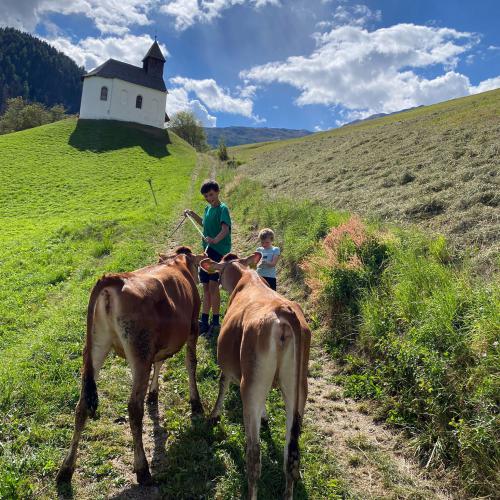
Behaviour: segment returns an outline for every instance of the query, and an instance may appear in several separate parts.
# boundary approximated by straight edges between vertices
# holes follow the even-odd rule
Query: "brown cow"
[[[186,363],[189,376],[190,401],[193,413],[203,413],[196,382],[196,346],[198,335],[198,318],[200,307],[200,298],[196,287],[198,264],[206,255],[193,255],[188,247],[181,247],[176,250],[176,254],[169,257],[160,256],[160,262],[133,272],[104,275],[93,288],[88,305],[86,343],[83,355],[83,363],[81,393],[75,414],[75,429],[70,449],[57,475],[58,483],[69,482],[74,472],[78,443],[87,418],[94,415],[98,404],[96,380],[108,352],[113,348],[118,355],[127,359],[132,371],[132,390],[128,405],[130,423],[134,444],[134,468],[139,484],[151,483],[151,477],[142,442],[142,425],[144,409],[144,401],[152,365],[156,365],[150,390],[150,397],[157,397],[159,370],[164,359],[174,355],[186,344]]]
[[[250,266],[254,266],[261,260],[261,254],[257,252],[246,259],[239,259],[233,254],[226,255],[220,264],[205,258],[200,264],[206,271],[219,272],[222,286],[231,294],[227,310],[218,340],[217,351],[218,364],[222,370],[218,398],[210,418],[216,420],[220,415],[224,396],[231,381],[240,385],[246,438],[246,455],[248,482],[248,498],[257,499],[257,483],[260,476],[260,433],[261,417],[265,418],[265,402],[272,386],[279,385],[285,401],[287,419],[286,428],[286,442],[284,450],[284,470],[286,477],[285,499],[292,499],[294,480],[299,478],[299,453],[298,442],[307,394],[307,372],[311,334],[299,305],[286,299],[272,290],[268,286]]]

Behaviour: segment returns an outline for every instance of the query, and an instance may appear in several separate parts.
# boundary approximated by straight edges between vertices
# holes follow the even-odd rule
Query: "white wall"
[[[117,79],[112,79],[94,76],[84,78],[80,112],[80,118],[87,119],[107,119],[134,122],[164,129],[165,112],[167,93],[147,88]],[[101,89],[104,85],[108,88],[108,101],[100,101]],[[142,95],[142,109],[135,108],[137,95]]]

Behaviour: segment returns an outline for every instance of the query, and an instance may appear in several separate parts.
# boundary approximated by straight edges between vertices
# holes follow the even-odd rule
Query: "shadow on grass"
[[[112,151],[139,146],[150,156],[160,159],[169,155],[168,146],[171,142],[167,131],[146,126],[132,123],[109,120],[83,120],[79,119],[77,124],[69,139],[69,145],[81,151],[89,151],[98,153]]]

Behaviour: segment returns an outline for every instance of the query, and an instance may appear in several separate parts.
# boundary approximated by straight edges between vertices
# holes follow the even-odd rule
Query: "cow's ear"
[[[219,271],[223,268],[223,265],[212,260],[208,258],[204,258],[200,263],[200,267],[205,271],[208,273],[215,273]]]
[[[262,257],[262,255],[260,252],[256,252],[245,259],[244,258],[244,263],[248,266],[252,268],[256,268]]]

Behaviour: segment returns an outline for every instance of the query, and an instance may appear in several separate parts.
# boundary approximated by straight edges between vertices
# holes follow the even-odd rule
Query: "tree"
[[[226,161],[229,159],[226,146],[223,137],[221,137],[219,142],[218,151],[218,156],[221,161]]]
[[[205,132],[201,123],[192,112],[184,111],[180,111],[172,116],[168,126],[171,130],[190,144],[199,151],[204,151],[208,149]]]
[[[63,105],[56,105],[51,108],[47,108],[42,104],[36,102],[32,103],[28,103],[21,97],[7,99],[7,107],[5,113],[0,118],[0,134],[23,130],[60,120],[67,117]]]

